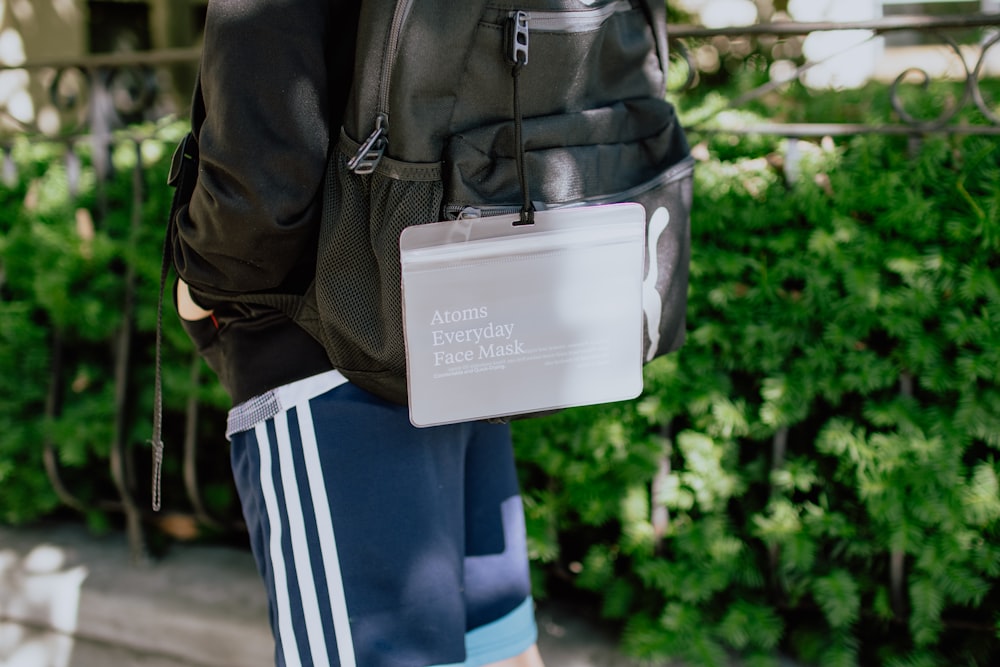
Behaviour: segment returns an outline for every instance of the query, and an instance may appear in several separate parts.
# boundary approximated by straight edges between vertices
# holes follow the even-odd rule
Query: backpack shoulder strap
[[[666,8],[665,0],[640,0],[653,33],[664,79],[662,85],[664,95],[666,92],[666,81],[669,59]]]

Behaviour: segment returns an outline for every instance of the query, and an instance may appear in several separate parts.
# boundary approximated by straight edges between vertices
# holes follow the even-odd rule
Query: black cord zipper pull
[[[523,119],[520,102],[519,78],[522,68],[528,64],[529,46],[529,14],[523,11],[512,11],[509,16],[506,33],[506,54],[508,61],[512,63],[513,93],[513,105],[517,168],[523,200],[519,221],[514,225],[527,225],[534,224],[535,208],[531,200],[526,170],[524,144],[522,134]]]

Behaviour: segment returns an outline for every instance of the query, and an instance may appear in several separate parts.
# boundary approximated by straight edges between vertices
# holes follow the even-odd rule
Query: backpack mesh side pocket
[[[318,246],[316,280],[313,292],[318,313],[319,337],[336,368],[356,384],[390,400],[406,404],[405,351],[402,332],[399,253],[399,235],[405,227],[439,220],[442,201],[441,167],[439,163],[404,163],[384,157],[373,174],[361,175],[350,172],[346,165],[347,157],[357,151],[357,144],[342,135],[340,149],[331,156],[325,185],[327,189]]]

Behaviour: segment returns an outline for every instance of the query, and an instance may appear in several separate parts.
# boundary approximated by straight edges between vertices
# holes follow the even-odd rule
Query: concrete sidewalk
[[[273,643],[267,622],[266,599],[250,553],[243,549],[176,543],[162,559],[142,564],[131,563],[126,537],[118,532],[97,538],[76,524],[58,524],[21,528],[0,527],[0,667],[273,667]],[[539,646],[548,667],[635,667],[638,663],[621,656],[610,633],[567,605],[548,602],[538,605]]]

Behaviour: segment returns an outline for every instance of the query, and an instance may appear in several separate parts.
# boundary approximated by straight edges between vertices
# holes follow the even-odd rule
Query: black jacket
[[[197,303],[214,311],[215,317],[183,324],[236,403],[284,384],[331,368],[322,346],[284,315],[268,308],[230,302],[234,294],[304,291],[312,277],[321,208],[322,182],[333,128],[339,127],[350,83],[359,0],[209,0],[196,105],[203,104],[204,121],[194,128],[200,154],[199,176],[189,205],[178,210],[172,248],[176,273],[188,284]]]

